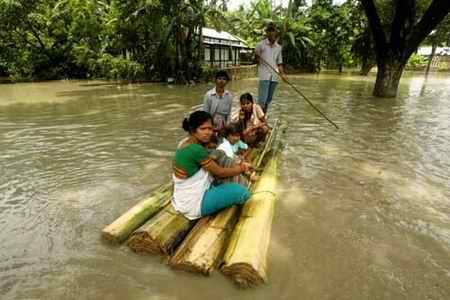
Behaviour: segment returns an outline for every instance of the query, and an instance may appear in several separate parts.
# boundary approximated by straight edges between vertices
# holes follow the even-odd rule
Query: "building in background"
[[[434,71],[439,70],[447,71],[450,70],[450,47],[437,47],[431,61],[430,66],[429,64],[430,70]],[[430,46],[423,46],[418,49],[417,54],[427,58],[429,60],[432,53],[432,47]]]
[[[222,68],[252,63],[244,58],[247,57],[254,52],[253,48],[248,47],[245,41],[227,32],[223,31],[219,32],[210,28],[203,28],[203,33],[204,59],[204,63],[212,67]]]
[[[450,47],[437,47],[435,51],[435,55],[444,56],[450,56]],[[424,56],[430,56],[432,51],[432,47],[430,46],[423,46],[418,49],[417,54]]]

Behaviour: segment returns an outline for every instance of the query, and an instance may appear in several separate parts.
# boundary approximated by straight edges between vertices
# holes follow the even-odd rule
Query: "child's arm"
[[[240,153],[238,154],[241,159],[247,161],[248,161],[249,156],[250,152],[250,149],[247,149],[240,151]]]

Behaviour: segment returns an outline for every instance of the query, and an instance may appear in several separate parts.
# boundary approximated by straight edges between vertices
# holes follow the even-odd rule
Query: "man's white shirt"
[[[278,71],[278,65],[282,63],[282,47],[276,42],[271,45],[269,39],[265,39],[256,45],[256,54],[265,61],[264,63],[261,59],[258,68],[258,74],[259,80],[268,80],[277,82],[279,79],[279,77],[274,70],[267,66],[265,62],[266,62],[276,70]]]

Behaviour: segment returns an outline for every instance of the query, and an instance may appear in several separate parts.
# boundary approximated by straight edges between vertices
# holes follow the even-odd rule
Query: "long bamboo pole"
[[[125,241],[131,233],[144,223],[151,217],[163,208],[170,200],[172,193],[172,184],[166,184],[154,191],[151,196],[141,201],[134,206],[109,225],[102,230],[102,237],[107,240],[118,243]]]
[[[339,129],[339,127],[322,112],[295,86],[284,76],[281,75],[276,69],[260,56],[259,55],[259,60],[263,63],[273,71],[279,76],[292,88],[300,95],[301,95],[306,102],[323,117],[331,124],[337,129]]]

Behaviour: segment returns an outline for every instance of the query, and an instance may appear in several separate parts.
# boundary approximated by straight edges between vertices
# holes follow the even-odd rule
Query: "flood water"
[[[329,74],[301,75],[290,79],[326,114],[341,127],[337,131],[316,113],[286,85],[279,86],[271,110],[271,119],[278,117],[289,122],[280,174],[279,194],[270,247],[269,284],[252,290],[241,291],[217,271],[208,278],[169,269],[156,257],[136,255],[125,246],[114,247],[100,239],[100,230],[134,204],[137,198],[170,179],[171,159],[176,143],[183,135],[180,124],[184,114],[200,103],[203,94],[211,85],[169,87],[157,84],[121,84],[81,81],[63,81],[44,83],[0,85],[0,299],[7,299],[330,299],[450,299],[450,76],[435,75],[426,79],[421,75],[406,75],[402,80],[398,99],[378,99],[371,96],[374,77]],[[232,82],[229,88],[236,96],[247,91],[256,94],[256,79]]]

